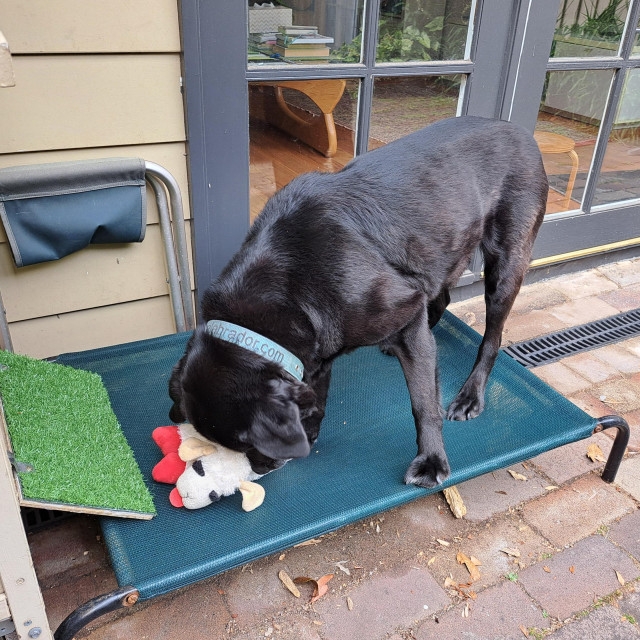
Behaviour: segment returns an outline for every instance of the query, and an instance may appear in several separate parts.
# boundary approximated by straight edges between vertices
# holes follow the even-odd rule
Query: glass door
[[[553,45],[546,65],[544,84],[535,125],[535,136],[541,149],[550,184],[547,214],[536,248],[534,265],[540,265],[640,243],[640,51],[638,34],[640,2],[633,0],[561,0],[555,18]]]
[[[248,2],[247,76],[249,99],[250,184],[250,219],[254,219],[270,195],[300,173],[314,170],[337,171],[357,154],[380,146],[438,120],[466,112],[465,88],[473,67],[472,51],[475,2],[471,0],[282,0],[277,4]]]

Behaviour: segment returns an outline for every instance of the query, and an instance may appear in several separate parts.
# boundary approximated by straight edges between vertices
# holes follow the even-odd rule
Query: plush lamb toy
[[[266,494],[262,486],[251,481],[261,477],[253,472],[245,454],[233,451],[219,444],[206,440],[189,424],[183,424],[178,427],[171,426],[155,428],[152,437],[165,456],[154,468],[151,476],[157,481],[176,485],[170,495],[171,505],[178,507],[184,506],[189,509],[197,509],[218,501],[221,497],[233,494],[238,488],[243,495],[242,506],[243,510],[250,511],[261,505]]]

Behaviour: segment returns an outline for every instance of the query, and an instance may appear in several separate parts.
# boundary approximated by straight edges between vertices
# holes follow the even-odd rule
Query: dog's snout
[[[209,498],[211,501],[212,502],[216,502],[220,500],[220,495],[214,490],[212,490],[209,494]]]

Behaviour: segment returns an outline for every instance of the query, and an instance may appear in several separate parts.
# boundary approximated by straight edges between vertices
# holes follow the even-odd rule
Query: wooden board
[[[0,23],[14,54],[30,53],[129,52],[161,51],[174,52],[181,51],[177,0],[102,0],[95,2],[79,0],[4,0],[0,5]]]
[[[8,243],[0,245],[0,279],[2,283],[2,296],[9,323],[13,322],[65,313],[165,295],[170,291],[167,281],[163,244],[159,225],[149,225],[143,243],[92,245],[57,261],[16,268]],[[187,221],[186,232],[190,234],[190,225]]]
[[[181,70],[179,54],[133,54],[129,55],[83,55],[13,56],[16,86],[3,91],[0,103],[0,153],[183,141],[185,137],[183,102],[180,84]]]
[[[39,358],[50,357],[63,353],[83,350],[133,341],[174,333],[176,329],[171,308],[169,295],[99,308],[11,323],[10,328],[15,352]]]

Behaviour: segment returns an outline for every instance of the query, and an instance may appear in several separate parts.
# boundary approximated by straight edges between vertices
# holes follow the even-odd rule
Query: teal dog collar
[[[305,371],[302,362],[291,353],[273,341],[257,333],[232,323],[216,320],[206,322],[207,332],[214,337],[230,342],[255,353],[282,366],[285,370],[301,382]]]

